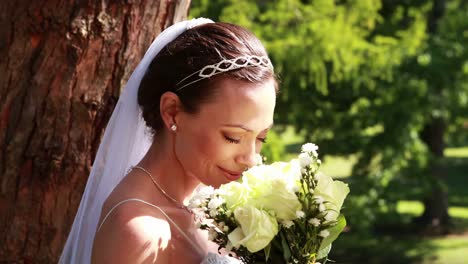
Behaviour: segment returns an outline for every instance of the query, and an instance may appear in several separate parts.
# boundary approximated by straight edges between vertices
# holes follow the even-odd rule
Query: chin
[[[222,185],[230,182],[229,180],[225,179],[223,175],[212,175],[212,177],[207,179],[207,184],[205,185],[209,185],[217,189],[218,188]]]

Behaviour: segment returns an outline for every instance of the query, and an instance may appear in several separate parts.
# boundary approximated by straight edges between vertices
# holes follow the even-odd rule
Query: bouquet
[[[216,189],[208,186],[201,189],[190,199],[189,206],[197,212],[197,222],[200,228],[208,231],[210,239],[226,250],[232,252],[244,263],[320,263],[325,263],[332,243],[342,231],[346,224],[345,218],[340,212],[344,200],[349,192],[349,188],[345,183],[335,180],[319,171],[321,162],[318,158],[318,147],[314,144],[308,143],[302,146],[301,155],[289,162],[278,162],[268,165],[259,165],[251,168],[243,174],[241,180],[225,184]]]

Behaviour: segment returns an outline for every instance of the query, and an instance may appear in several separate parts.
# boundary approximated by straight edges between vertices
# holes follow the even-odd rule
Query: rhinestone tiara
[[[192,84],[215,75],[229,71],[241,68],[252,67],[267,67],[273,69],[273,66],[270,60],[267,56],[262,56],[251,55],[247,56],[242,56],[231,59],[224,59],[216,64],[208,65],[204,67],[200,70],[193,73],[189,75],[180,81],[176,85],[176,92]],[[196,79],[188,83],[184,84],[186,81],[194,76],[198,76]],[[183,84],[182,86],[179,85]]]

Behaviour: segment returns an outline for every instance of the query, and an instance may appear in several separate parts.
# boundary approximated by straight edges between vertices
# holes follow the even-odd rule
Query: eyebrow
[[[253,132],[253,130],[244,126],[245,125],[235,124],[223,124],[223,126],[229,127],[240,128],[249,132]],[[274,124],[272,123],[265,129],[263,130],[267,130],[272,128]]]

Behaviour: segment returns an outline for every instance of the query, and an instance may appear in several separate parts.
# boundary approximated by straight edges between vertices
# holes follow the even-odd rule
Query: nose
[[[245,146],[241,154],[239,156],[238,154],[237,162],[247,169],[248,168],[253,167],[257,162],[257,158],[258,154],[256,151],[256,144],[254,143],[252,144],[247,145],[249,146]]]

